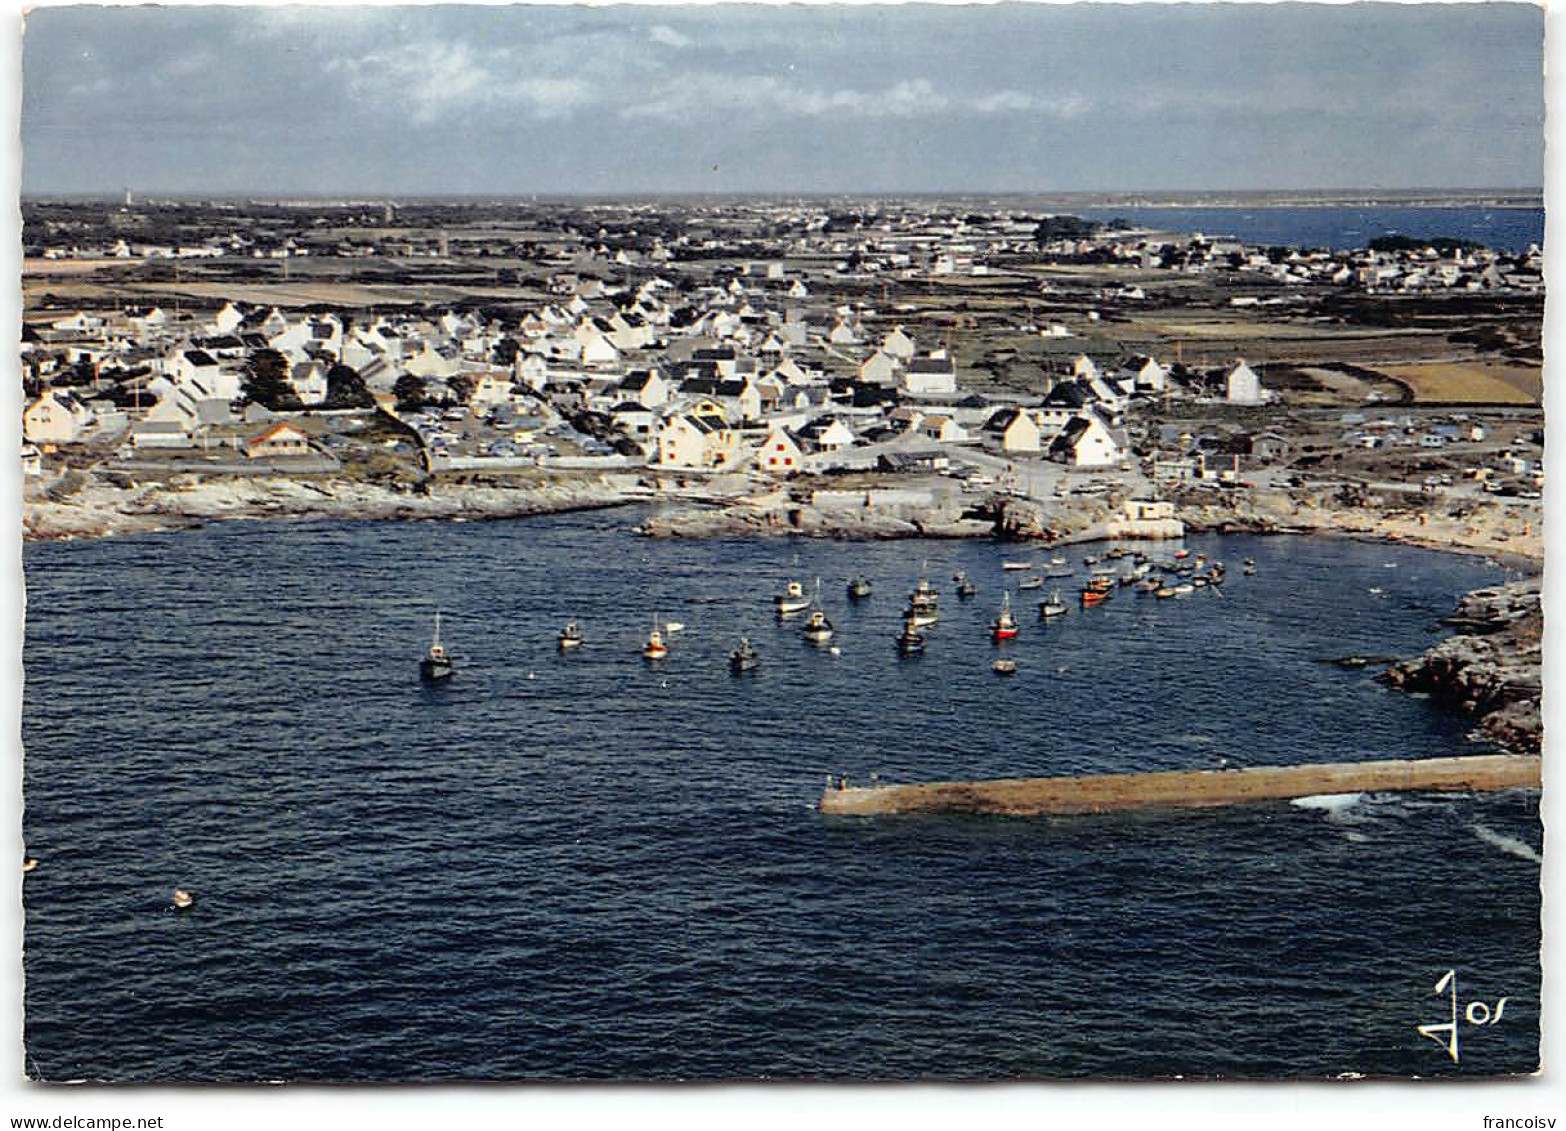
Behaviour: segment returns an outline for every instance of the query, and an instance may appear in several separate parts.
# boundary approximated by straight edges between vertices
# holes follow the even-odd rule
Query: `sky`
[[[719,192],[775,193],[1486,187],[1537,188],[1544,178],[1543,11],[1531,4],[1011,5],[556,7],[62,7],[33,9],[25,25],[21,122],[24,193],[421,194]]]

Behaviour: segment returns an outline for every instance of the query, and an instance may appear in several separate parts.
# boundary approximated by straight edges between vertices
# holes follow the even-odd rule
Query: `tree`
[[[492,352],[492,360],[497,366],[509,367],[513,365],[520,348],[516,340],[510,337],[504,337],[497,342]]]
[[[425,381],[410,373],[406,373],[397,378],[392,390],[397,399],[398,410],[415,410],[423,407],[427,402]]]
[[[1054,240],[1065,239],[1080,239],[1092,236],[1099,228],[1097,222],[1070,215],[1047,216],[1039,222],[1035,230],[1035,242],[1041,246]]]
[[[339,361],[331,366],[327,373],[327,406],[335,408],[364,408],[373,407],[374,401],[362,377],[357,370]]]
[[[252,353],[248,361],[242,385],[243,396],[248,400],[274,410],[281,408],[285,402],[294,399],[294,392],[287,379],[289,370],[288,361],[281,353],[273,349],[261,349]]]
[[[447,386],[459,403],[466,404],[470,402],[477,385],[476,379],[469,374],[459,373],[447,379]]]

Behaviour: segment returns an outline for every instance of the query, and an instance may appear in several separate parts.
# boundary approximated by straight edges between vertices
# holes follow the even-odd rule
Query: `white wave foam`
[[[1325,812],[1329,818],[1341,816],[1365,798],[1365,793],[1357,793],[1314,795],[1292,799],[1290,804],[1305,809]]]
[[[1514,856],[1534,863],[1543,864],[1542,856],[1529,845],[1521,840],[1499,833],[1482,824],[1474,824],[1469,827],[1480,840]]]

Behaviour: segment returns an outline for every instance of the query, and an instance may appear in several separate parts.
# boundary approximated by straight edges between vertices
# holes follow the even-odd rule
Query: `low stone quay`
[[[1258,767],[1209,771],[1172,771],[1041,778],[1002,779],[838,788],[830,786],[821,797],[820,812],[854,816],[897,814],[969,814],[1015,816],[1087,814],[1140,809],[1210,807],[1259,803],[1322,795],[1404,791],[1474,792],[1541,787],[1541,758],[1531,755],[1477,755],[1454,757]]]

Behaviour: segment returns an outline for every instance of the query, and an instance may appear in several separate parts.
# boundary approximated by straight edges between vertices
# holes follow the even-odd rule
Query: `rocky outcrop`
[[[1420,657],[1392,666],[1379,679],[1408,691],[1426,693],[1480,719],[1476,735],[1511,750],[1536,754],[1542,748],[1541,683],[1542,608],[1540,601],[1540,580],[1536,577],[1494,588],[1475,591],[1463,597],[1455,613],[1443,622],[1457,627],[1457,634],[1436,645]]]

